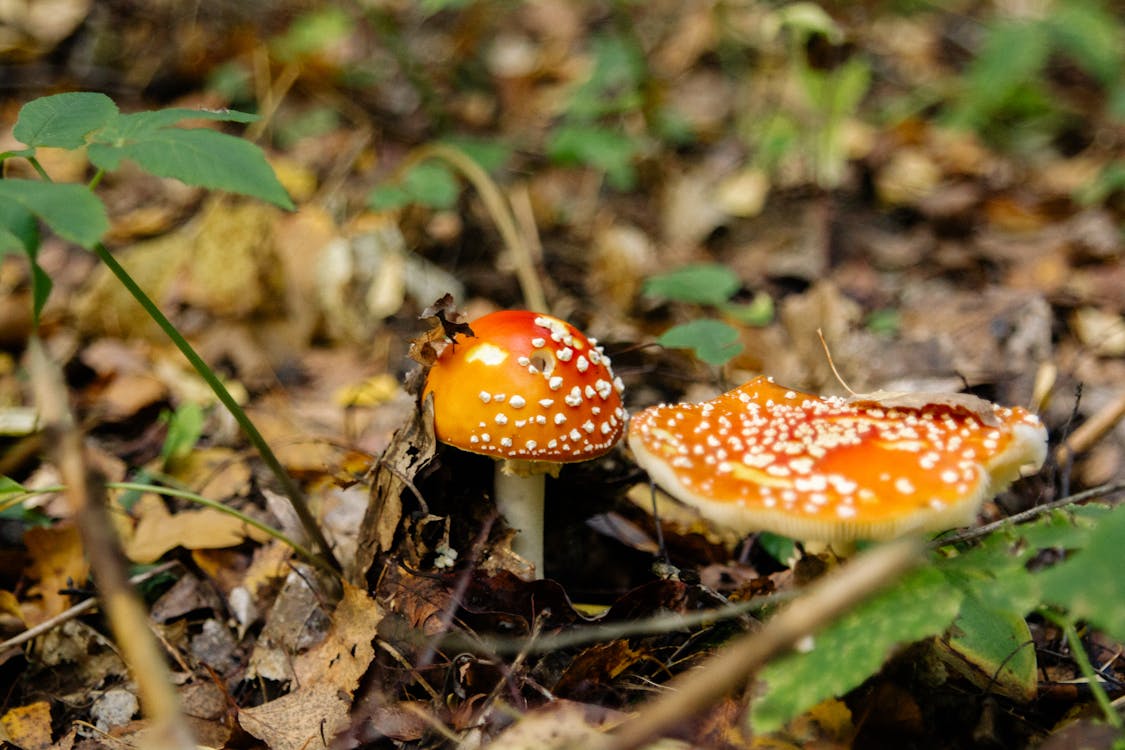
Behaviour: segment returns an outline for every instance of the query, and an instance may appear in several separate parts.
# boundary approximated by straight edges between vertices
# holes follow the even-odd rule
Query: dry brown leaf
[[[263,542],[268,537],[265,533],[246,525],[243,521],[213,508],[204,508],[183,511],[174,515],[169,513],[163,501],[157,495],[145,494],[138,502],[134,509],[139,518],[132,536],[125,544],[125,552],[130,560],[140,563],[152,563],[174,547],[183,547],[190,550],[205,549],[220,549],[239,545],[248,538]]]
[[[23,536],[30,563],[28,575],[38,582],[29,590],[29,594],[36,594],[40,597],[41,609],[33,614],[25,607],[25,614],[32,625],[62,612],[73,604],[71,597],[59,591],[84,585],[89,573],[89,567],[84,554],[78,528],[68,524],[59,524],[54,526],[28,529]]]
[[[526,714],[489,744],[491,750],[553,750],[557,748],[578,747],[584,742],[599,739],[606,730],[620,723],[626,717],[623,713],[599,706],[565,700],[557,700]],[[688,747],[683,743],[665,741],[660,743],[662,748]]]
[[[0,719],[0,725],[7,735],[6,739],[21,750],[45,750],[51,746],[51,720],[50,703],[46,701],[38,701],[27,705],[14,708],[6,712]]]
[[[241,710],[238,718],[243,729],[264,742],[273,750],[300,750],[321,746],[322,738],[329,740],[348,725],[348,710],[360,680],[374,657],[373,640],[383,613],[379,604],[362,589],[345,584],[343,598],[332,616],[332,627],[324,641],[294,659],[295,691],[260,706]]]

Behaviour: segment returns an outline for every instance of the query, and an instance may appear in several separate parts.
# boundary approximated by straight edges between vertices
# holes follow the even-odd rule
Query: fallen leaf
[[[174,515],[170,513],[162,500],[157,495],[145,494],[137,503],[133,511],[139,518],[131,538],[126,541],[125,552],[130,560],[140,563],[152,563],[173,548],[182,547],[190,550],[203,549],[219,549],[237,546],[248,538],[263,542],[268,537],[265,533],[249,526],[237,518],[212,508],[205,508],[182,511]]]
[[[24,535],[24,543],[27,549],[29,561],[28,576],[38,582],[29,589],[29,594],[38,595],[42,607],[33,614],[28,608],[23,609],[30,624],[34,625],[65,610],[73,604],[72,597],[59,591],[84,586],[89,573],[89,567],[85,557],[77,527],[69,524],[59,524],[49,527],[36,527],[27,530]]]
[[[239,713],[239,722],[247,732],[265,742],[273,750],[299,750],[320,746],[321,740],[329,740],[347,726],[349,709],[360,680],[374,657],[373,639],[383,615],[381,606],[361,588],[345,584],[343,598],[332,616],[332,628],[322,642],[294,659],[295,691],[260,706],[244,709]]]
[[[39,701],[26,705],[10,709],[0,719],[0,725],[6,733],[6,740],[21,750],[45,750],[51,746],[51,720],[50,703],[46,701]]]

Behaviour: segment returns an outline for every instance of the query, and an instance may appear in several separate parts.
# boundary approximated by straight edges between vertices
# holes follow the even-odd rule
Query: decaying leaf
[[[345,584],[343,598],[332,615],[332,628],[322,642],[294,659],[293,668],[296,688],[293,692],[257,707],[242,709],[238,721],[246,731],[265,742],[272,750],[297,750],[320,745],[322,739],[330,739],[347,725],[349,708],[360,680],[374,656],[373,642],[383,609],[362,589]]]
[[[38,701],[33,703],[8,710],[0,719],[0,725],[6,735],[5,740],[21,750],[45,750],[52,745],[51,710],[49,701]]]
[[[212,508],[204,508],[182,511],[173,515],[157,495],[144,495],[133,509],[139,519],[132,535],[125,544],[125,554],[135,562],[152,563],[174,547],[183,547],[190,550],[201,549],[218,549],[236,546],[248,538],[263,541],[268,538],[262,531],[249,526],[237,518]]]
[[[376,557],[390,551],[402,516],[402,493],[413,488],[414,476],[432,460],[436,450],[436,442],[433,429],[432,399],[426,399],[420,409],[415,409],[410,420],[396,431],[390,444],[376,464],[368,508],[360,527],[355,560],[347,572],[348,580],[357,583],[364,581],[369,568]]]
[[[25,616],[33,624],[60,613],[74,603],[67,591],[84,586],[89,573],[89,567],[84,554],[78,529],[74,525],[60,524],[49,527],[39,527],[28,529],[24,536],[30,562],[28,575],[38,582],[28,593],[38,595],[40,603],[39,611],[33,612],[27,607],[23,608]]]

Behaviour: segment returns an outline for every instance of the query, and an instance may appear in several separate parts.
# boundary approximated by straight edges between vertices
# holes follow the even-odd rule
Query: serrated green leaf
[[[219,110],[180,108],[168,108],[159,110],[137,112],[120,115],[93,136],[90,141],[110,145],[121,144],[149,136],[162,129],[170,127],[187,120],[223,121],[227,122],[248,123],[258,119],[258,115],[232,110]]]
[[[741,279],[729,268],[720,264],[692,264],[670,272],[653,276],[646,280],[643,287],[643,295],[657,297],[684,302],[717,306],[724,305],[741,286]]]
[[[14,203],[48,225],[57,235],[88,249],[92,248],[109,229],[109,221],[102,202],[84,185],[46,182],[20,179],[0,180],[0,203],[9,202]]]
[[[658,343],[668,348],[693,350],[696,357],[709,364],[722,365],[741,352],[743,348],[737,330],[728,324],[721,321],[709,319],[702,319],[671,327],[658,339]]]
[[[404,191],[416,202],[440,210],[452,208],[456,203],[461,191],[461,186],[452,171],[442,163],[431,161],[424,161],[413,166],[402,176],[401,185]]]
[[[111,99],[103,94],[91,92],[74,92],[48,96],[33,100],[21,108],[13,133],[17,140],[31,147],[55,147],[67,149],[75,149],[84,146],[88,135],[104,126],[118,116],[118,108]]]
[[[759,675],[766,689],[751,705],[751,722],[756,733],[777,731],[793,718],[828,698],[843,695],[879,670],[895,648],[942,633],[957,616],[963,595],[934,568],[922,568],[907,575],[893,587],[875,596],[846,614],[815,636],[813,648],[809,652],[788,654],[768,664]]]
[[[294,205],[259,148],[246,140],[216,131],[203,129],[159,128],[149,131],[142,120],[140,130],[132,130],[132,140],[117,139],[114,143],[91,143],[88,150],[89,159],[98,167],[107,170],[117,169],[122,159],[129,159],[156,176],[175,178],[187,184],[211,189],[224,190],[258,198],[290,210]]]
[[[1104,515],[1090,532],[1086,546],[1067,559],[1038,575],[1045,602],[1066,608],[1073,619],[1085,620],[1119,641],[1125,641],[1125,578],[1122,574],[1122,565],[1125,546],[1125,505],[1119,505]]]

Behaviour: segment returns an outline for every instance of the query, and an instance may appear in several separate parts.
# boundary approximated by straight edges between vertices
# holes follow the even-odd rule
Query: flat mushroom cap
[[[475,337],[460,337],[444,349],[428,374],[423,396],[433,393],[435,434],[440,441],[471,452],[507,459],[561,463],[587,460],[608,452],[621,438],[627,418],[621,401],[622,383],[614,375],[602,348],[568,323],[552,316],[526,311],[498,311],[470,323]]]
[[[1025,465],[1041,466],[1046,454],[1046,431],[1037,417],[1023,409],[1001,407],[973,397],[934,397],[931,403],[911,397],[905,407],[892,398],[875,400],[824,398],[789,390],[761,376],[707,403],[652,406],[631,418],[628,445],[655,482],[676,498],[699,509],[706,518],[742,533],[761,529],[803,540],[827,542],[886,539],[909,533],[936,532],[972,523],[983,501],[1007,487]]]

